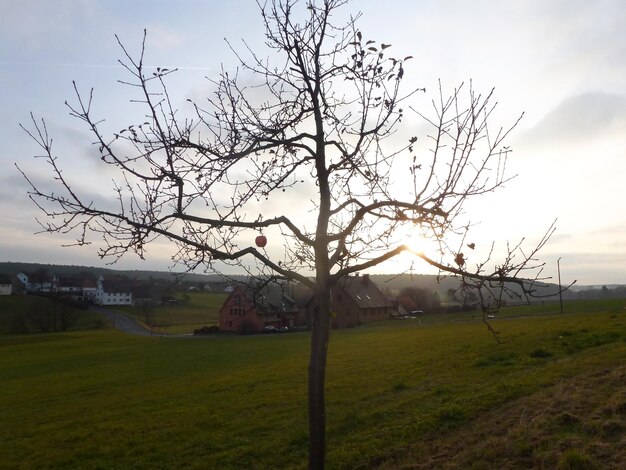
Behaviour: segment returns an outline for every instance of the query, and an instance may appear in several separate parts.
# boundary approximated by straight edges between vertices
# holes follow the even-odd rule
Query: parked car
[[[278,332],[278,328],[274,327],[276,326],[268,325],[263,328],[263,333],[267,334],[272,333],[276,333]]]

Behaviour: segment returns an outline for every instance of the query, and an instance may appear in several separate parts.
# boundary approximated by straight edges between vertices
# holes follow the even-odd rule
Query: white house
[[[23,273],[18,273],[17,276],[18,280],[23,283],[25,288],[27,292],[51,292],[53,288],[53,283],[51,278],[46,274],[42,272],[38,272],[36,273],[27,274]]]
[[[11,295],[12,293],[12,283],[11,279],[8,275],[2,274],[0,274],[0,295]]]
[[[97,289],[97,283],[95,278],[89,276],[79,275],[68,275],[62,274],[53,276],[53,289],[59,294],[72,297],[75,300],[83,302],[92,302],[94,301]]]
[[[103,276],[100,276],[98,280],[97,286],[94,299],[95,303],[101,305],[132,305],[132,295],[129,283],[127,281],[119,280],[104,280]]]
[[[95,299],[97,291],[97,281],[92,279],[83,279],[82,284],[82,289],[83,299],[91,302],[95,302]]]

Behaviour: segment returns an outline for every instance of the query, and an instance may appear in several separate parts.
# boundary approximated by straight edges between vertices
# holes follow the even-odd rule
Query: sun
[[[403,227],[403,229],[397,233],[397,237],[398,245],[405,245],[414,253],[405,252],[405,255],[415,258],[415,253],[430,255],[434,255],[439,249],[435,240],[425,234],[419,227],[413,226]]]
[[[437,257],[440,248],[435,240],[422,234],[418,228],[414,227],[408,227],[404,230],[397,233],[396,241],[392,246],[404,245],[410,249],[403,252],[386,263],[385,271],[394,272],[404,272],[408,270],[416,270],[428,274],[436,271],[417,255],[415,254],[423,254],[432,259]]]
[[[420,235],[409,235],[402,240],[401,243],[408,247],[412,251],[418,253],[425,253],[428,248],[429,241]],[[409,255],[414,258],[414,254],[405,252],[405,254]]]

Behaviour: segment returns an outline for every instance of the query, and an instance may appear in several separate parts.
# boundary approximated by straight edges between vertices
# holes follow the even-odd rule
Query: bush
[[[194,330],[194,335],[198,335],[213,334],[219,332],[219,327],[216,325],[206,326],[206,325],[202,327]]]

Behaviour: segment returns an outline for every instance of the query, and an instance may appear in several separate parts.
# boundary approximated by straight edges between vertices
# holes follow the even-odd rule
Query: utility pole
[[[559,257],[557,261],[558,280],[559,286],[559,293],[560,309],[560,313],[563,314],[563,309],[562,290],[561,282],[560,267],[560,261],[561,257]]]

